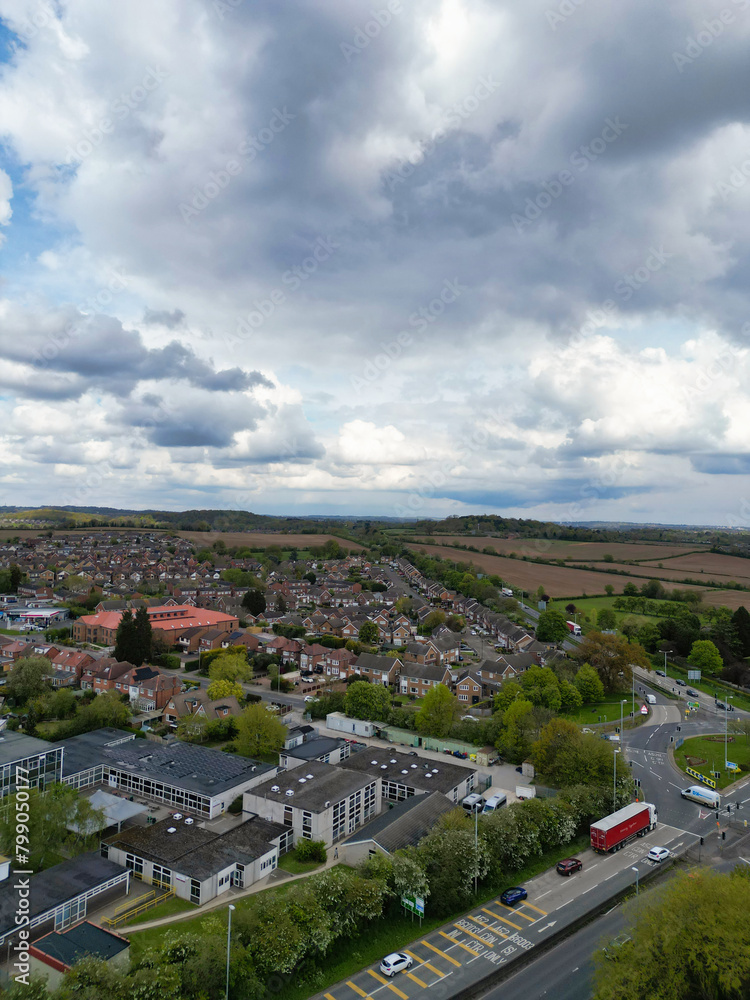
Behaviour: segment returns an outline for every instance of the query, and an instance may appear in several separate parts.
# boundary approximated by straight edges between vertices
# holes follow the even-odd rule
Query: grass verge
[[[278,867],[294,875],[305,874],[321,867],[321,862],[313,861],[301,861],[297,859],[294,852],[290,852],[280,858]]]
[[[564,713],[558,713],[561,717],[581,725],[603,722],[619,722],[621,717],[621,701],[625,701],[623,708],[623,713],[625,724],[629,723],[632,706],[632,698],[630,693],[621,692],[610,695],[604,701],[591,705],[584,705],[572,712]],[[642,704],[642,699],[636,697],[636,713],[638,713]]]
[[[712,740],[704,736],[687,739],[674,753],[675,762],[683,771],[689,766],[710,778],[710,772],[717,771],[721,773],[721,777],[717,779],[717,790],[723,789],[742,777],[742,773],[729,772],[725,768],[725,747],[723,734],[717,734],[721,739]],[[750,741],[746,735],[734,734],[733,742],[727,743],[727,757],[729,761],[750,766]],[[705,764],[688,764],[687,757],[700,758],[706,760]],[[692,781],[691,776],[685,776]]]

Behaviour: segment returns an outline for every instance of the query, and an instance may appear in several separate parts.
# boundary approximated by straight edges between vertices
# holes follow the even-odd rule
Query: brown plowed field
[[[739,607],[743,606],[750,612],[750,593],[746,592],[730,590],[705,590],[704,603],[714,606],[725,606],[734,611]]]
[[[573,559],[583,561],[603,559],[605,554],[610,554],[617,559],[660,559],[695,551],[697,545],[667,545],[662,543],[580,542],[543,539],[511,539],[488,536],[466,536],[434,535],[434,543],[469,545],[479,548],[492,547],[501,555],[515,551],[519,557],[525,554],[531,557],[545,556],[551,558]]]
[[[613,584],[616,594],[622,594],[624,586],[631,581],[638,586],[652,576],[629,577],[529,562],[497,556],[490,556],[482,553],[466,552],[445,546],[411,543],[414,549],[457,562],[470,562],[487,574],[496,574],[513,585],[528,591],[543,586],[550,596],[559,597],[604,594],[606,584]],[[668,589],[674,586],[671,581],[661,580]],[[698,590],[702,588],[686,585],[683,589]]]
[[[675,585],[679,586],[679,581],[685,578],[704,579],[708,582],[713,581],[720,584],[725,584],[733,580],[750,586],[750,564],[746,567],[744,576],[724,574],[706,569],[705,573],[701,573],[699,568],[687,568],[684,563],[677,560],[668,560],[661,569],[656,564],[646,563],[631,565],[617,563],[607,564],[602,562],[595,565],[615,570],[620,569],[632,574],[636,574],[640,577],[657,578],[675,581]],[[700,563],[701,557],[696,555],[695,559]],[[741,563],[746,560],[736,560]]]
[[[740,582],[750,578],[750,560],[738,557],[707,552],[703,554],[697,554],[685,555],[669,560],[668,566],[683,570],[683,575],[693,575],[698,574],[702,571],[705,576],[718,578],[723,577]]]
[[[251,548],[263,548],[276,545],[284,549],[293,548],[306,549],[312,546],[320,546],[333,539],[339,542],[343,548],[359,550],[363,548],[361,544],[327,534],[293,534],[250,532],[198,532],[182,531],[177,534],[197,545],[208,542],[208,535],[213,540],[221,539],[228,547],[239,546],[245,546]]]

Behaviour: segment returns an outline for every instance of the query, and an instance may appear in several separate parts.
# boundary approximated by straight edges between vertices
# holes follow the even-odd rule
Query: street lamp
[[[726,696],[724,704],[725,704],[725,770],[728,770],[728,702],[730,698],[734,698],[732,694]]]
[[[638,867],[631,867],[631,871],[632,870],[636,872],[636,890],[637,896],[639,893],[639,871]]]
[[[616,764],[617,756],[621,751],[615,747],[613,757],[613,812],[616,808]]]
[[[621,702],[621,717],[620,738],[622,744],[622,739],[624,731],[624,705],[627,701],[623,699]]]
[[[664,650],[664,668],[665,678],[668,677],[667,658],[667,654],[674,652],[671,650]]]
[[[235,909],[234,905],[230,904],[228,908],[228,920],[227,943],[226,968],[226,979],[225,1000],[229,1000],[229,982],[230,960],[231,927],[232,913]]]

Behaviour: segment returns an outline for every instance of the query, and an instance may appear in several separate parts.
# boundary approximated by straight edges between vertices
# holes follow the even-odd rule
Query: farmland
[[[251,532],[202,532],[180,531],[176,533],[199,547],[217,539],[223,541],[227,547],[246,547],[252,549],[266,548],[273,545],[286,549],[293,548],[307,549],[323,545],[333,539],[347,549],[361,550],[363,546],[355,542],[328,534],[309,534],[299,533],[295,534]]]
[[[470,552],[464,552],[450,547],[412,543],[413,549],[432,555],[438,555],[448,560],[470,562],[486,574],[496,574],[512,585],[528,592],[542,586],[551,597],[573,597],[585,594],[603,594],[606,584],[613,584],[616,594],[622,594],[624,586],[630,581],[638,586],[652,578],[658,578],[649,570],[643,570],[641,576],[625,576],[552,565],[534,563],[521,560]],[[663,580],[664,585],[668,588],[675,586],[671,581]],[[686,586],[679,589],[698,590],[702,588]],[[632,573],[638,572],[638,567],[629,567]]]
[[[615,559],[630,560],[659,560],[696,552],[698,546],[673,545],[642,542],[629,543],[615,542],[583,542],[520,538],[500,538],[493,536],[448,535],[435,535],[431,538],[432,544],[455,545],[470,545],[480,549],[491,547],[501,556],[514,552],[520,557],[525,555],[531,558],[539,557],[577,561],[602,561],[605,555],[612,555]],[[702,559],[704,553],[698,552],[695,558]],[[424,534],[420,533],[417,537],[426,541]]]

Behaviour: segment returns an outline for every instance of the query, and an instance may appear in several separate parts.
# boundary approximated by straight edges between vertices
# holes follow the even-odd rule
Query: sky
[[[532,518],[750,526],[750,182],[750,0],[350,0],[131,0],[126,5],[77,0],[0,0],[0,504],[239,509],[265,513],[438,517],[485,512]]]

